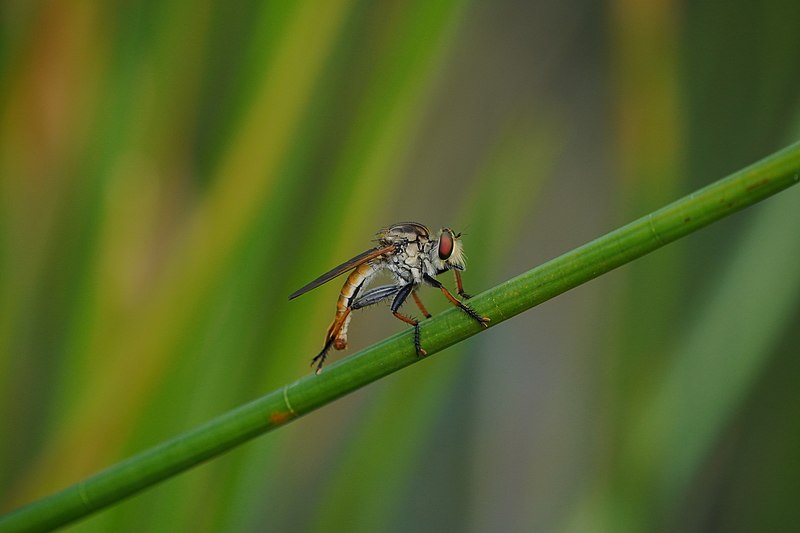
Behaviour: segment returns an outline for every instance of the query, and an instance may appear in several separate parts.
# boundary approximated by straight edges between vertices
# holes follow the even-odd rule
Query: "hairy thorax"
[[[421,284],[426,273],[430,276],[436,276],[436,271],[431,262],[431,250],[433,245],[428,230],[424,226],[414,223],[404,223],[394,225],[380,235],[380,242],[386,245],[393,244],[397,246],[398,252],[386,259],[386,266],[396,279],[405,283]]]

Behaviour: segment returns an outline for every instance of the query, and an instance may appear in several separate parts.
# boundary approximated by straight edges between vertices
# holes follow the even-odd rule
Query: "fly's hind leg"
[[[416,351],[418,357],[422,357],[428,354],[421,346],[420,331],[419,322],[413,318],[399,313],[399,309],[412,291],[414,287],[413,284],[408,284],[401,287],[397,293],[391,306],[391,310],[394,316],[399,319],[414,327],[414,343]]]
[[[333,343],[335,337],[328,339],[320,353],[314,357],[311,361],[310,366],[314,366],[316,362],[316,367],[315,374],[319,375],[321,373],[323,365],[327,356],[327,353],[330,349]]]
[[[342,350],[346,345],[339,346],[336,342],[350,315],[351,308],[347,307],[343,313],[337,315],[328,330],[323,348],[311,361],[310,366],[316,365],[315,374],[320,374],[328,352],[332,346]],[[339,342],[345,342],[341,340]]]
[[[386,285],[371,289],[356,297],[344,311],[336,317],[328,330],[324,346],[320,353],[312,359],[311,366],[316,365],[316,374],[320,374],[328,352],[332,347],[336,349],[344,349],[346,345],[346,332],[352,310],[359,309],[378,303],[397,294],[402,286],[390,285]]]
[[[376,304],[384,300],[394,296],[399,292],[402,287],[401,285],[384,285],[371,289],[360,295],[351,303],[351,308],[355,310]]]

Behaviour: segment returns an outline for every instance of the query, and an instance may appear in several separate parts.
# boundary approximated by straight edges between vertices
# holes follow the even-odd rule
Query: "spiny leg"
[[[315,363],[317,363],[316,367],[315,374],[319,375],[321,373],[323,365],[327,356],[327,353],[330,349],[334,341],[335,336],[328,339],[325,344],[321,352],[317,355],[311,360],[310,366],[314,366]]]
[[[416,290],[413,290],[411,294],[416,304],[424,315],[426,319],[431,317],[432,315],[428,312],[420,298]]]
[[[418,356],[421,357],[427,355],[427,353],[421,346],[419,322],[413,318],[402,314],[398,311],[414,287],[413,284],[408,284],[401,287],[392,303],[391,310],[394,316],[412,326],[415,328],[414,339],[415,348]]]
[[[421,343],[421,338],[419,322],[415,319],[411,317],[402,314],[396,311],[393,311],[393,315],[397,318],[401,320],[414,327],[414,343],[416,352],[419,357],[427,356],[427,351],[422,348]]]
[[[427,274],[424,274],[425,281],[434,287],[440,289],[452,304],[460,308],[469,316],[478,322],[483,327],[488,329],[488,323],[491,320],[487,317],[483,317],[477,313],[474,309],[455,298],[443,284]]]

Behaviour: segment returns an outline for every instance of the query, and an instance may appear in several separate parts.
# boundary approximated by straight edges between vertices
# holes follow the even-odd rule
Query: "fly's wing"
[[[395,251],[395,245],[391,245],[385,247],[373,248],[362,253],[334,268],[290,295],[289,301],[311,290],[364,263]]]

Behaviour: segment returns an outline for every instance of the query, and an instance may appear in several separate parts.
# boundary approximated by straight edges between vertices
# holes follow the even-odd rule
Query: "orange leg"
[[[344,312],[336,316],[333,322],[329,328],[324,346],[320,353],[311,360],[311,367],[317,362],[316,374],[320,373],[328,352],[333,345],[336,349],[343,349],[346,345],[341,343],[335,344],[335,342],[340,331],[351,311],[351,308],[346,308]]]
[[[427,355],[427,353],[421,346],[419,322],[413,318],[399,313],[399,309],[413,289],[413,284],[409,284],[402,287],[395,298],[392,303],[391,310],[394,316],[399,319],[414,327],[414,343],[417,354],[420,357]]]
[[[447,288],[434,278],[433,278],[425,274],[424,278],[426,282],[435,287],[440,289],[445,296],[453,305],[458,307],[464,311],[468,315],[479,323],[483,328],[488,328],[488,322],[490,322],[490,318],[480,316],[476,311],[467,305],[461,302],[452,295]]]
[[[415,319],[402,314],[396,311],[393,311],[393,315],[397,318],[410,325],[415,328],[415,346],[418,356],[422,357],[427,355],[427,351],[422,348],[420,342],[420,337],[419,322]]]
[[[425,317],[426,318],[431,318],[432,315],[428,312],[418,295],[416,290],[412,291],[412,296],[416,304],[419,308]]]
[[[463,298],[468,299],[472,296],[464,292],[461,275],[459,270],[455,269],[452,271],[454,272],[456,281],[458,294]]]

